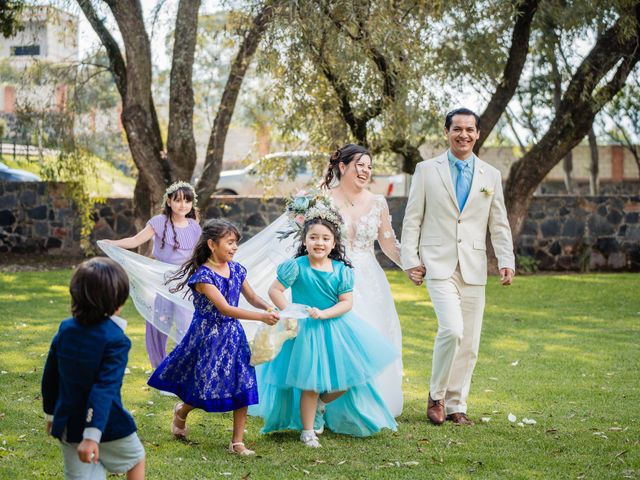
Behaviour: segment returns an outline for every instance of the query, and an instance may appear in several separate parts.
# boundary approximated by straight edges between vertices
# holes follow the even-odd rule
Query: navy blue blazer
[[[122,329],[113,320],[108,319],[96,325],[84,326],[78,323],[75,318],[69,318],[62,322],[52,342],[45,366],[41,383],[44,412],[54,416],[51,433],[54,437],[62,438],[66,428],[66,442],[82,442],[84,428],[96,428],[102,432],[101,442],[116,440],[128,436],[137,430],[132,416],[122,406],[120,391],[131,345],[130,341]]]

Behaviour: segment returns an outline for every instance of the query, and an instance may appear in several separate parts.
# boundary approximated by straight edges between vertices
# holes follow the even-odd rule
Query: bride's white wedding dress
[[[346,239],[345,243],[347,258],[353,263],[355,282],[353,294],[354,300],[354,312],[376,329],[401,352],[402,342],[400,325],[389,285],[384,272],[375,258],[374,243],[378,241],[384,253],[396,264],[400,265],[400,250],[393,230],[386,200],[382,195],[374,195],[366,205],[349,207],[340,209],[346,224]],[[172,301],[182,309],[194,310],[189,299],[184,297],[184,292],[170,293],[170,285],[164,285],[165,277],[176,270],[177,266],[163,263],[99,241],[98,244],[107,255],[122,265],[128,273],[131,285],[131,296],[139,313],[157,328],[179,343],[185,331],[175,331],[175,321],[163,315],[154,315],[155,298],[160,296]],[[233,259],[247,268],[247,281],[262,298],[268,298],[268,289],[276,277],[276,265],[293,257],[297,248],[292,237],[278,241],[278,232],[289,229],[288,218],[283,214],[265,229],[240,246]],[[376,379],[378,390],[394,416],[400,416],[403,406],[402,381],[402,361],[400,359],[389,367]],[[242,321],[248,340],[252,339],[260,322]],[[255,310],[241,296],[240,307]]]

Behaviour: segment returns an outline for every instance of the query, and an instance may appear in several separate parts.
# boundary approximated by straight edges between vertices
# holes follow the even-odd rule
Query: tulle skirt
[[[301,390],[310,390],[320,393],[346,391],[344,395],[328,404],[325,416],[326,426],[334,432],[358,436],[369,436],[384,428],[397,429],[393,415],[376,389],[374,378],[398,357],[398,352],[355,314],[349,312],[341,317],[324,320],[305,319],[300,321],[298,336],[284,344],[280,354],[272,361],[259,366],[256,370],[260,392],[260,406],[251,409],[252,413],[262,416],[265,422],[262,433],[280,430],[302,428],[299,411]]]

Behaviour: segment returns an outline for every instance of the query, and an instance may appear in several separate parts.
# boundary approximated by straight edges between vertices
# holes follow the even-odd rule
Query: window
[[[11,47],[11,54],[14,56],[31,56],[40,55],[40,45],[25,45],[23,46],[15,46]]]

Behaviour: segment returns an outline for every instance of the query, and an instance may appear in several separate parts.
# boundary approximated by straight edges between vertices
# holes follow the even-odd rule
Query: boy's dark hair
[[[445,120],[445,124],[444,126],[446,130],[449,130],[454,116],[457,115],[473,116],[476,124],[476,128],[479,132],[480,128],[480,117],[473,111],[469,109],[465,108],[458,108],[447,113]]]
[[[331,231],[334,237],[335,243],[334,247],[327,257],[342,262],[348,267],[353,268],[353,266],[350,261],[346,258],[345,248],[342,242],[337,228],[335,224],[323,218],[315,217],[305,221],[301,235],[301,242],[293,258],[297,258],[308,254],[307,248],[304,244],[304,240],[308,232],[313,225],[323,225]]]
[[[208,245],[208,240],[212,240],[214,243],[217,242],[228,234],[233,234],[239,243],[241,235],[237,227],[232,223],[223,219],[212,219],[205,222],[200,239],[194,249],[192,257],[180,267],[178,271],[166,279],[165,284],[181,279],[184,279],[174,287],[170,288],[171,292],[175,293],[183,289],[187,284],[190,276],[211,257],[211,252]]]
[[[117,263],[110,259],[101,257],[96,257],[79,264],[72,277],[69,288],[72,300],[71,311],[75,319],[82,325],[92,325],[97,324],[114,314],[114,312],[124,304],[129,294],[129,280],[123,268]]]

